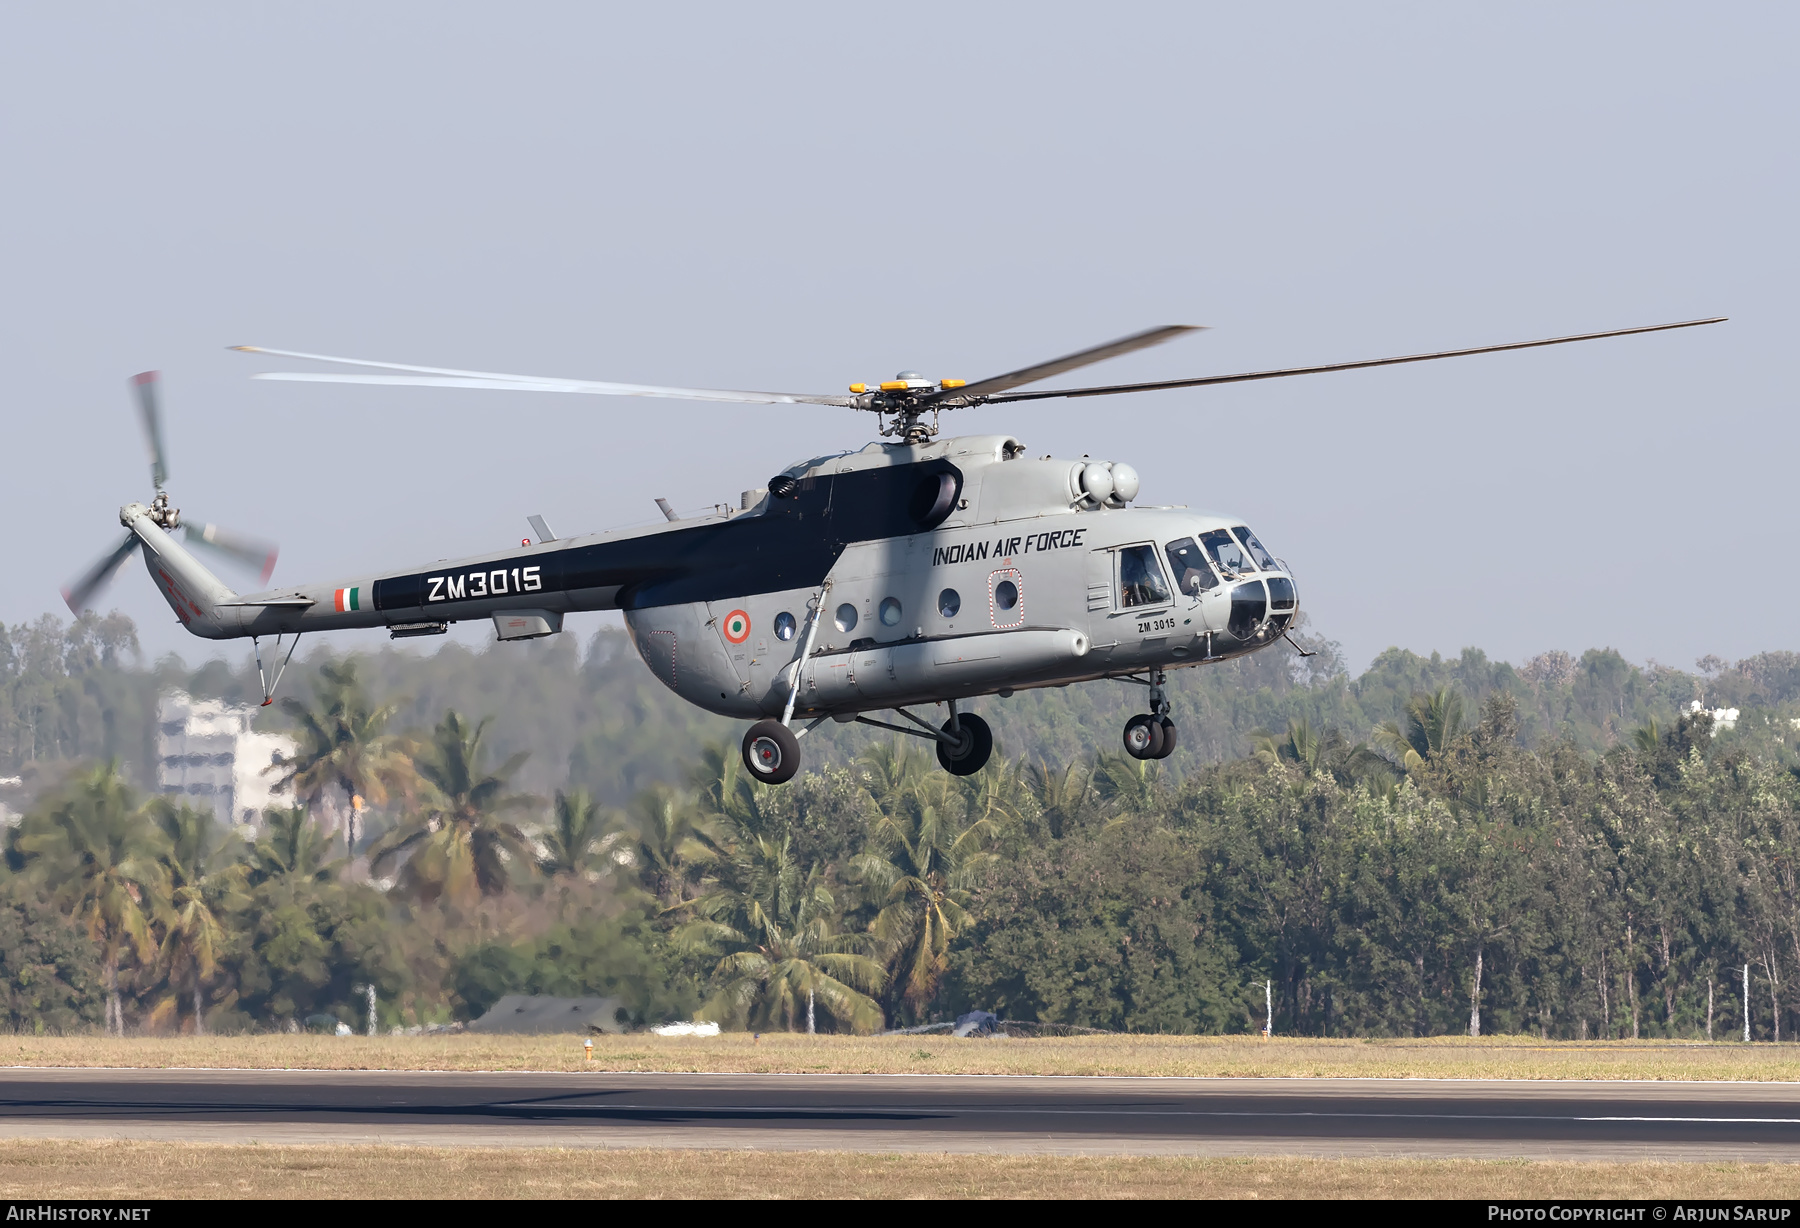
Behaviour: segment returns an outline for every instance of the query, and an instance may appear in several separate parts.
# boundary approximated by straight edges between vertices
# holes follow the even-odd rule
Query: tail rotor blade
[[[128,533],[111,552],[96,562],[90,569],[63,591],[62,596],[73,614],[79,615],[108,583],[119,568],[130,556],[137,544],[137,536]]]
[[[272,542],[232,532],[213,524],[193,525],[184,525],[185,537],[188,542],[206,546],[220,554],[259,572],[261,582],[266,584],[274,569],[278,558],[278,546]]]
[[[139,406],[142,422],[151,456],[153,487],[160,492],[167,479],[166,454],[162,433],[159,389],[160,373],[151,370],[132,377],[132,383]]]

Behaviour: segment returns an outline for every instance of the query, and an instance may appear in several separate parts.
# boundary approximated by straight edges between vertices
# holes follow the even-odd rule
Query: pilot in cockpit
[[[1197,598],[1219,582],[1194,539],[1187,537],[1167,544],[1166,553],[1174,576],[1177,589],[1187,596]]]
[[[1149,546],[1133,546],[1120,551],[1120,574],[1121,604],[1126,607],[1156,605],[1168,602],[1170,598],[1166,583],[1156,562],[1154,548]]]

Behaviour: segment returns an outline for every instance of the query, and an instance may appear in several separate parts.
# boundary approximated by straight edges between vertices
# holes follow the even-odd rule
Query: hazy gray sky
[[[150,485],[124,381],[146,367],[165,372],[174,500],[191,514],[275,537],[284,548],[277,580],[328,579],[507,545],[539,511],[564,535],[655,518],[655,495],[687,508],[727,499],[799,456],[866,443],[872,420],[840,410],[251,383],[271,363],[225,351],[235,342],[427,364],[658,383],[826,391],[907,368],[971,380],[1158,323],[1204,323],[1214,330],[1086,373],[1111,382],[1369,357],[1719,314],[1734,320],[1708,329],[1413,367],[1127,398],[1007,406],[952,415],[957,432],[1014,432],[1035,451],[1127,459],[1143,473],[1143,499],[1237,511],[1298,570],[1304,607],[1359,667],[1387,645],[1509,657],[1601,645],[1675,664],[1799,645],[1793,535],[1796,133],[1800,8],[1779,4],[671,6],[409,4],[11,5],[0,11],[0,335],[6,370],[1,620],[61,611],[57,589],[119,535],[115,509]],[[153,651],[204,656],[134,567],[111,590]]]

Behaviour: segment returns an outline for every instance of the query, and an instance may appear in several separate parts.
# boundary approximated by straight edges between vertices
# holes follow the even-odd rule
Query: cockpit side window
[[[1127,547],[1119,551],[1120,604],[1125,607],[1150,606],[1169,602],[1171,598],[1167,583],[1157,559],[1155,547],[1150,545]]]
[[[1234,526],[1233,531],[1240,542],[1245,546],[1256,563],[1262,569],[1268,571],[1278,570],[1278,563],[1251,531],[1245,526]]]
[[[1194,539],[1187,538],[1167,543],[1166,552],[1177,590],[1191,597],[1198,597],[1202,592],[1212,589],[1218,582],[1214,572]]]
[[[1201,535],[1200,540],[1213,561],[1223,573],[1230,575],[1252,572],[1256,569],[1246,553],[1228,531],[1214,530]]]

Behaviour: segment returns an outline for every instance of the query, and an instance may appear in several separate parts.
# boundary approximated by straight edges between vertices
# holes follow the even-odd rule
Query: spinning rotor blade
[[[233,346],[233,350],[408,373],[404,375],[373,375],[297,372],[271,372],[254,374],[251,378],[278,381],[481,389],[522,392],[555,392],[681,399],[686,400],[776,404],[804,403],[857,408],[856,397],[847,396],[668,387],[434,368],[268,349],[252,346]]]
[[[141,420],[151,456],[153,489],[162,490],[167,479],[166,452],[162,436],[159,389],[159,372],[149,371],[134,376],[131,381],[139,407]]]
[[[1081,397],[1185,388],[1412,363],[1454,357],[1526,349],[1604,338],[1700,326],[1725,321],[1725,316],[1650,326],[1644,326],[1521,342],[1379,359],[1217,376],[1069,389],[987,395],[980,403],[991,404],[1065,397]]]
[[[228,531],[212,524],[196,525],[189,524],[184,526],[185,541],[203,545],[260,573],[260,582],[266,584],[274,569],[278,558],[278,546],[274,543]]]
[[[1154,328],[1060,358],[962,386],[952,394],[957,397],[980,396],[998,393],[1110,358],[1158,345],[1190,332],[1203,330],[1203,326],[1172,325]]]
[[[63,591],[62,596],[73,614],[79,615],[108,583],[121,565],[127,560],[139,541],[135,535],[128,532],[121,542],[108,554],[96,562],[90,569]]]

